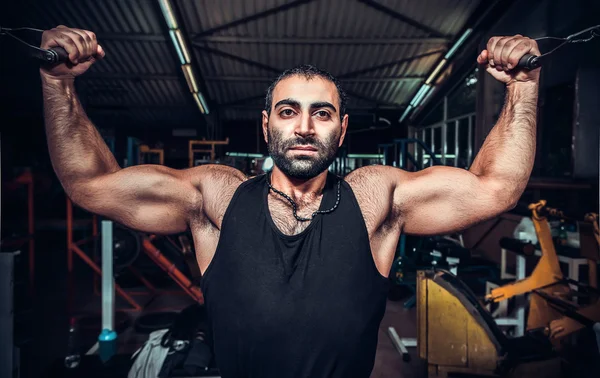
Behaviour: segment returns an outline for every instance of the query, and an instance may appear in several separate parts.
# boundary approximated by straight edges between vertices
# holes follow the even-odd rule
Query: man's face
[[[276,166],[289,177],[300,179],[311,179],[327,169],[335,158],[338,148],[342,145],[347,125],[347,115],[340,121],[340,110],[339,97],[336,86],[331,82],[318,77],[314,77],[308,80],[302,76],[291,76],[279,82],[274,89],[271,112],[270,116],[263,110],[263,133],[268,146],[269,153],[273,159]]]

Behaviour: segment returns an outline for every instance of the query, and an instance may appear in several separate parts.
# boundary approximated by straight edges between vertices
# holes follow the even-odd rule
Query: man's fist
[[[511,37],[493,37],[488,40],[487,47],[480,54],[477,59],[478,64],[487,64],[487,72],[491,74],[496,79],[508,85],[514,82],[527,82],[531,81],[536,82],[539,80],[539,68],[529,71],[520,69],[515,70],[520,58],[527,54],[539,56],[540,54],[536,41],[520,35],[516,35]]]
[[[78,29],[68,28],[64,26],[59,26],[53,29],[44,31],[42,37],[41,48],[46,49],[50,49],[59,46],[65,49],[68,55],[68,62],[48,67],[41,68],[42,73],[48,76],[61,79],[71,79],[84,73],[97,60],[101,59],[105,56],[105,52],[97,42],[95,34],[89,31]]]

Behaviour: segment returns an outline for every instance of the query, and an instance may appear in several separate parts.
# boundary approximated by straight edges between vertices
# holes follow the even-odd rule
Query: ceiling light
[[[169,33],[171,37],[173,43],[177,52],[179,58],[182,65],[186,64],[186,62],[183,55],[177,39],[177,37],[174,30],[169,30]]]
[[[177,29],[178,27],[170,4],[168,0],[159,0],[159,4],[161,8],[163,14],[167,22],[169,29]]]

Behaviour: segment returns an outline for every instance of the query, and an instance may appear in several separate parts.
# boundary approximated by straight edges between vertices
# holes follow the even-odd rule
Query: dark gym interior
[[[516,205],[508,211],[449,234],[399,236],[389,271],[387,301],[377,337],[377,349],[370,377],[600,377],[599,205],[600,83],[600,4],[597,0],[144,0],[20,0],[0,5],[0,124],[1,157],[0,377],[156,377],[221,377],[212,348],[212,336],[201,287],[202,275],[195,251],[199,240],[190,230],[166,235],[141,232],[82,208],[66,192],[50,156],[40,72],[42,32],[61,25],[93,32],[107,55],[74,81],[83,109],[121,168],[157,164],[182,171],[209,164],[231,166],[251,178],[271,171],[274,164],[263,135],[262,116],[267,88],[282,71],[304,63],[313,65],[336,76],[348,95],[346,137],[328,170],[341,178],[370,165],[385,165],[416,173],[440,165],[468,171],[499,118],[506,98],[507,87],[486,72],[476,59],[491,37],[520,35],[536,40],[542,55],[535,122],[535,158],[530,176]],[[165,330],[173,342],[167,347],[159,345]],[[331,273],[331,281],[344,274],[342,265]],[[245,285],[253,286],[253,277],[247,276]],[[112,254],[112,264],[101,258]]]

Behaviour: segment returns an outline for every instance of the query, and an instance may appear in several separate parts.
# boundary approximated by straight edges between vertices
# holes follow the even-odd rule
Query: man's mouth
[[[311,151],[316,152],[317,150],[317,149],[311,146],[293,146],[295,147],[291,147],[290,150],[307,151]]]

